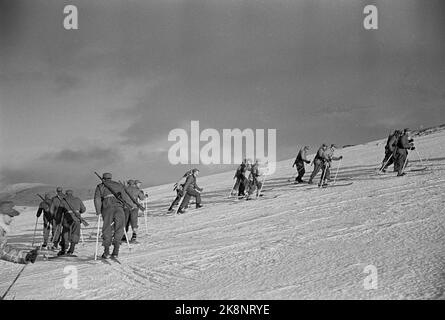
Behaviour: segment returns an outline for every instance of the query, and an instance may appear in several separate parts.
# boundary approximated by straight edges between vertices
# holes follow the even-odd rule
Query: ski
[[[413,172],[424,171],[428,168],[427,167],[422,167],[424,168],[413,169],[411,169],[407,172]]]
[[[319,187],[320,186],[312,187],[305,189],[306,190],[317,190],[324,189],[328,188],[337,187],[349,186],[353,184],[353,182],[348,182],[350,183],[339,184],[335,184]]]
[[[110,257],[109,261],[110,260],[116,262],[119,264],[122,264],[118,258],[116,257]]]
[[[78,258],[78,256],[76,255],[71,255],[66,254],[66,255],[59,256],[57,255],[46,258],[49,260],[62,259],[67,259]]]

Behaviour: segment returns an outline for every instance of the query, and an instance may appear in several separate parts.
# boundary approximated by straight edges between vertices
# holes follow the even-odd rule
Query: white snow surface
[[[415,151],[410,152],[406,177],[396,177],[392,171],[378,176],[376,170],[383,156],[383,140],[338,150],[336,154],[344,156],[338,176],[337,186],[323,189],[312,186],[295,185],[287,181],[294,173],[291,160],[280,162],[274,175],[267,177],[263,199],[248,201],[236,201],[227,198],[234,181],[232,172],[198,178],[198,184],[205,189],[203,193],[203,209],[189,209],[186,214],[175,216],[164,215],[175,195],[171,184],[144,189],[149,194],[148,233],[144,227],[144,218],[139,219],[139,243],[129,251],[126,245],[121,246],[120,260],[122,264],[94,261],[96,222],[92,201],[86,201],[87,211],[84,215],[91,226],[82,230],[86,242],[77,246],[78,259],[38,261],[27,266],[5,299],[444,299],[445,277],[444,197],[445,181],[445,130],[417,138],[415,143],[427,169],[423,171],[411,171],[423,167]],[[31,245],[37,208],[17,207],[22,213],[16,220],[8,242],[20,245]],[[0,293],[2,296],[23,266],[0,261]],[[76,267],[78,278],[77,288],[64,288],[65,279],[68,275],[67,265]],[[364,285],[370,275],[364,268],[374,265],[377,271],[377,288],[368,290]],[[39,219],[37,243],[41,242],[42,219]],[[307,166],[306,180],[313,167]],[[353,185],[341,186],[351,180]],[[338,162],[334,162],[333,177]]]

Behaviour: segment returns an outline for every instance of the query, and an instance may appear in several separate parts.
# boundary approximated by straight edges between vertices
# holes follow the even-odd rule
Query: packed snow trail
[[[40,261],[28,266],[5,299],[444,299],[445,277],[445,130],[425,136],[416,138],[415,143],[428,169],[422,172],[409,170],[422,167],[414,151],[409,155],[408,175],[397,179],[392,172],[379,176],[376,171],[383,156],[383,140],[339,150],[335,153],[345,156],[336,181],[352,181],[353,185],[322,189],[310,190],[313,186],[293,184],[287,181],[293,172],[292,160],[280,162],[274,175],[268,178],[264,187],[264,199],[248,201],[227,199],[233,180],[233,172],[198,178],[198,184],[203,187],[203,208],[177,216],[164,214],[174,196],[171,184],[147,189],[150,198],[148,235],[141,221],[138,237],[140,244],[134,245],[130,253],[123,243],[119,259],[122,263],[94,261],[96,218],[91,201],[86,202],[88,213],[84,215],[91,226],[83,229],[86,242],[76,247],[77,258],[57,259],[49,261]],[[31,243],[36,208],[19,208],[22,213],[16,220],[16,229],[9,239],[11,243],[27,245]],[[0,261],[0,294],[6,290],[22,266]],[[364,285],[366,276],[365,267],[372,265],[377,268],[377,290],[366,290]],[[69,274],[66,266],[76,266],[78,276],[78,289],[66,289],[63,282]],[[313,168],[308,166],[305,179]]]

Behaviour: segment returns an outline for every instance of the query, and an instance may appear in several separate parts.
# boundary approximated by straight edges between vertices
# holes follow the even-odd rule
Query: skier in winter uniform
[[[397,145],[397,147],[395,153],[395,166],[398,172],[397,176],[402,176],[406,174],[406,173],[402,171],[404,170],[407,165],[407,162],[408,150],[416,150],[411,139],[410,141],[409,134],[409,129],[404,129],[403,133],[398,140]]]
[[[12,222],[14,217],[19,215],[20,213],[14,209],[13,210],[14,204],[12,201],[2,201],[0,204],[0,259],[5,261],[22,264],[34,263],[37,257],[38,253],[38,249],[30,250],[26,250],[14,248],[13,246],[7,244],[7,235],[10,231],[10,225]]]
[[[385,146],[385,154],[380,171],[385,172],[388,167],[395,162],[395,152],[398,140],[401,134],[401,131],[395,129],[394,133],[388,136],[387,142]]]
[[[44,224],[43,233],[43,241],[42,248],[46,248],[48,244],[48,242],[50,231],[52,234],[50,242],[51,241],[52,243],[56,226],[56,225],[54,217],[51,213],[50,211],[51,203],[51,198],[49,193],[46,193],[44,199],[39,205],[38,212],[37,210],[36,217],[38,218],[43,214],[43,220]]]
[[[112,180],[112,173],[103,173],[103,182],[96,187],[94,199],[95,210],[97,215],[101,214],[103,219],[103,229],[102,227],[104,252],[102,258],[106,259],[110,257],[110,247],[112,243],[113,231],[114,229],[114,236],[113,243],[114,247],[111,257],[118,257],[120,244],[125,230],[125,222],[124,205],[113,194],[108,188],[110,188],[117,195],[121,197],[123,201],[130,205],[132,202],[126,193],[123,185],[118,182]]]
[[[173,190],[177,193],[176,197],[168,209],[168,213],[169,212],[173,211],[173,207],[177,205],[178,205],[184,194],[184,187],[186,179],[192,174],[192,170],[188,170],[174,185],[174,186]],[[184,181],[182,184],[181,181]]]
[[[62,256],[66,254],[70,255],[74,254],[75,247],[79,242],[80,238],[81,220],[81,214],[85,212],[86,208],[80,198],[74,196],[72,190],[66,190],[66,196],[62,199],[61,203],[61,207],[64,211],[62,223],[63,228],[62,231],[62,242],[61,249],[58,254],[58,256]],[[68,247],[68,243],[70,245],[67,253],[66,248]]]
[[[231,193],[231,195],[236,195],[238,192],[238,196],[244,196],[245,194],[245,190],[246,176],[245,177],[247,166],[247,159],[244,159],[237,169],[233,179],[237,179]]]
[[[137,200],[138,199],[139,199],[139,203],[143,202],[142,203],[146,202],[147,198],[148,198],[148,194],[145,194],[143,190],[142,189],[142,182],[139,180],[135,180],[135,187],[137,188],[138,192]],[[145,207],[145,205],[143,204],[142,205]]]
[[[248,181],[248,191],[246,200],[247,198],[248,200],[253,193],[255,189],[257,198],[259,196],[259,192],[261,189],[262,184],[258,179],[260,175],[259,170],[259,164],[257,159],[254,164],[251,166]]]
[[[332,162],[333,161],[337,161],[341,160],[344,156],[336,157],[333,155],[337,147],[333,144],[327,150],[323,152],[321,156],[322,160],[322,173],[318,187],[319,186],[327,186],[327,182],[325,181],[330,181],[330,170]]]
[[[178,213],[185,213],[184,208],[188,206],[189,201],[192,196],[196,198],[196,207],[197,209],[202,207],[201,201],[201,197],[200,193],[204,190],[198,186],[196,182],[196,179],[199,173],[199,170],[195,168],[196,169],[192,169],[192,173],[188,176],[186,181],[184,185],[183,192],[185,192],[185,195],[183,200],[179,208]]]
[[[292,167],[296,166],[297,171],[298,175],[295,180],[297,183],[301,183],[305,182],[302,179],[305,173],[305,163],[309,164],[310,162],[307,158],[307,152],[309,151],[309,147],[307,146],[303,146],[305,147],[301,148],[294,162]]]
[[[63,208],[61,208],[61,199],[66,195],[64,195],[62,187],[57,187],[56,190],[56,196],[55,196],[51,199],[50,214],[54,217],[54,221],[56,228],[60,230],[63,216]],[[62,246],[63,242],[62,244],[63,239],[61,237],[61,233],[56,234],[56,232],[53,238],[53,243],[54,249],[57,249],[60,241]]]
[[[313,180],[320,170],[321,168],[322,170],[323,160],[323,155],[324,153],[327,149],[328,148],[326,144],[322,144],[322,145],[318,150],[314,158],[312,164],[313,162],[314,167],[313,171],[308,182],[308,184],[313,184]]]
[[[137,206],[130,210],[127,206],[124,210],[126,218],[126,223],[125,227],[128,236],[128,230],[131,225],[132,231],[132,236],[130,242],[136,242],[138,227],[138,217],[139,209]],[[133,203],[133,199],[136,201],[141,200],[141,201],[145,200],[145,196],[143,192],[136,185],[136,181],[132,180],[128,180],[128,185],[125,189]],[[135,203],[136,205],[139,203]]]

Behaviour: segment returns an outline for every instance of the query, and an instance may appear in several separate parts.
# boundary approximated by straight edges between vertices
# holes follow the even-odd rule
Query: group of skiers
[[[0,222],[0,259],[12,262],[24,264],[35,261],[39,250],[59,250],[56,256],[73,256],[75,249],[81,238],[81,224],[89,225],[81,216],[86,210],[85,206],[81,199],[75,196],[72,190],[63,191],[63,187],[57,187],[55,196],[46,193],[39,205],[36,215],[37,221],[43,215],[43,243],[39,249],[20,249],[7,243],[7,235],[10,231],[10,225],[14,217],[19,215],[18,211],[13,208],[15,204],[11,201],[1,201]],[[139,209],[143,208],[139,202],[145,200],[146,196],[141,189],[141,182],[137,180],[128,180],[126,186],[124,183],[111,180],[112,176],[110,173],[103,173],[102,183],[97,186],[94,197],[94,202],[96,213],[101,215],[104,222],[102,232],[104,251],[103,258],[110,258],[110,244],[114,244],[113,256],[118,257],[120,242],[125,240],[131,226],[132,232],[131,242],[135,242],[137,237]]]
[[[322,144],[318,150],[312,162],[314,168],[312,173],[307,183],[309,184],[313,184],[313,180],[320,170],[322,170],[320,181],[318,185],[319,187],[323,187],[327,186],[329,181],[331,181],[330,170],[333,161],[342,160],[343,156],[336,157],[334,155],[335,149],[338,147],[334,144],[331,144],[329,148],[326,144]],[[307,154],[309,150],[309,146],[305,146],[300,149],[292,167],[296,166],[297,173],[297,177],[295,179],[295,183],[306,183],[302,180],[305,173],[305,164],[311,163],[307,158]]]
[[[261,196],[261,192],[263,183],[261,182],[259,178],[261,174],[260,170],[259,161],[255,160],[253,163],[251,159],[244,159],[242,163],[238,167],[233,178],[233,179],[237,179],[235,183],[229,196],[236,196],[236,195],[240,198],[244,197],[248,201],[256,190],[256,197]]]
[[[112,173],[104,173],[101,178],[102,183],[97,185],[94,196],[95,213],[103,219],[102,236],[104,251],[101,257],[105,259],[118,256],[120,246],[122,241],[136,242],[138,229],[138,220],[139,210],[145,210],[139,203],[145,200],[147,196],[141,189],[141,182],[137,180],[128,180],[126,184],[112,180]],[[68,190],[64,193],[62,187],[57,187],[56,195],[52,197],[47,192],[39,205],[36,216],[37,220],[43,213],[43,244],[40,248],[59,249],[58,256],[73,255],[81,235],[81,224],[86,222],[81,216],[86,210],[85,206],[80,198],[74,196],[72,190]],[[7,236],[11,220],[20,213],[13,209],[13,201],[2,201],[1,205],[0,218],[0,257],[4,260],[24,264],[35,261],[37,254],[37,250],[19,250],[7,244]],[[379,171],[385,172],[392,163],[398,176],[403,176],[407,161],[408,150],[414,150],[413,140],[409,136],[409,129],[394,131],[388,138],[385,147],[385,156]],[[258,160],[244,159],[237,169],[233,179],[237,179],[229,195],[248,200],[256,190],[256,197],[261,196],[263,182],[260,181],[261,171]],[[174,185],[173,189],[176,193],[176,197],[167,211],[171,213],[178,204],[177,214],[183,214],[188,207],[192,196],[196,199],[195,204],[197,208],[201,208],[201,192],[204,190],[197,185],[198,169],[194,168],[186,172]],[[342,160],[343,156],[333,156],[337,146],[322,144],[317,151],[312,161],[314,168],[307,183],[312,184],[315,177],[321,170],[321,176],[318,187],[326,187],[331,179],[330,171],[333,161]],[[300,149],[292,167],[296,167],[297,173],[294,183],[304,183],[305,165],[311,163],[307,156],[309,149],[307,145]],[[128,233],[131,226],[132,235],[129,241]],[[113,245],[113,250],[110,255],[110,246]]]
[[[72,190],[68,190],[64,193],[62,187],[57,187],[55,196],[51,198],[50,194],[46,192],[44,199],[39,205],[36,217],[39,218],[43,213],[43,221],[44,225],[43,232],[43,241],[42,248],[57,250],[60,244],[60,250],[57,255],[70,255],[74,254],[75,246],[79,243],[80,237],[81,223],[84,221],[81,216],[86,210],[81,198],[75,197]],[[48,240],[50,244],[48,247]]]
[[[102,255],[102,259],[117,258],[119,254],[120,243],[125,241],[136,242],[138,226],[138,220],[139,210],[146,210],[141,206],[140,201],[144,201],[147,196],[141,189],[141,182],[138,180],[128,180],[126,184],[112,180],[112,173],[104,173],[101,178],[102,183],[97,185],[94,196],[94,203],[96,215],[101,216],[103,220],[102,232],[102,236],[104,251]],[[132,229],[132,235],[131,240],[128,240],[128,233],[130,225]],[[110,255],[110,248],[113,244],[113,250]]]
[[[172,212],[174,207],[179,204],[179,207],[177,211],[178,214],[182,214],[185,213],[185,209],[188,208],[191,197],[195,197],[196,200],[195,203],[196,208],[198,209],[202,207],[201,200],[201,192],[204,190],[197,185],[197,178],[199,174],[199,170],[195,168],[186,172],[174,185],[173,191],[176,191],[176,197],[168,209],[168,212]]]
[[[388,137],[385,147],[385,155],[381,166],[379,171],[386,172],[387,168],[392,164],[394,164],[394,172],[398,172],[397,176],[401,176],[405,175],[404,169],[406,168],[408,161],[408,150],[415,150],[414,144],[414,140],[410,136],[410,130],[406,128],[407,129],[401,130],[396,130],[391,134]]]

